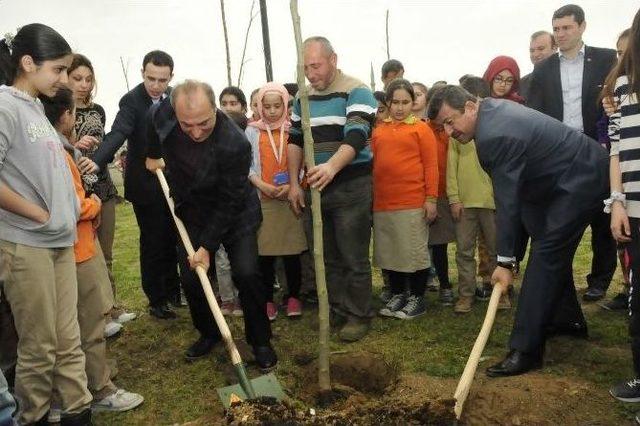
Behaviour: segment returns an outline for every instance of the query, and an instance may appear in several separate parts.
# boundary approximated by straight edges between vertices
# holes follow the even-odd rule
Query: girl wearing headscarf
[[[520,71],[516,61],[512,58],[508,56],[498,56],[491,61],[482,78],[490,85],[490,97],[506,99],[523,104],[525,99],[518,94],[520,78]]]
[[[267,296],[266,312],[270,320],[275,320],[277,316],[277,309],[273,298],[275,277],[274,272],[274,265],[277,257],[282,256],[289,294],[285,297],[287,317],[296,317],[301,315],[301,304],[299,297],[301,282],[301,271],[300,254],[307,249],[302,222],[290,209],[287,199],[290,179],[299,176],[289,176],[288,172],[286,143],[288,139],[288,131],[290,124],[287,111],[288,92],[283,85],[275,83],[267,83],[256,94],[259,120],[250,123],[246,130],[247,137],[252,144],[253,158],[249,178],[258,191],[261,201],[263,221],[258,232],[259,264]]]

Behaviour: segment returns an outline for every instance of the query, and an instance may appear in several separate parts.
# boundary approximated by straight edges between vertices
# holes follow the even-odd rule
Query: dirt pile
[[[365,352],[335,354],[331,358],[332,398],[320,400],[317,382],[317,363],[311,356],[300,354],[294,358],[299,365],[303,366],[297,378],[297,387],[291,391],[300,402],[286,401],[279,403],[271,399],[264,399],[247,402],[233,406],[226,414],[226,423],[232,425],[342,425],[346,426],[391,425],[439,425],[452,424],[455,417],[453,413],[454,400],[430,400],[423,398],[408,400],[401,396],[394,395],[394,390],[399,380],[399,369],[385,361],[381,355]],[[323,407],[314,409],[309,407]]]

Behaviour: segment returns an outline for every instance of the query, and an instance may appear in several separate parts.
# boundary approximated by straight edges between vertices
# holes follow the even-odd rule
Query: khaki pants
[[[489,256],[484,238],[484,235],[480,231],[478,238],[478,270],[477,274],[481,279],[483,283],[490,283],[492,275],[494,271],[495,266],[495,259],[493,259]]]
[[[495,268],[496,260],[496,248],[495,250],[496,239],[495,210],[478,208],[465,208],[460,219],[456,224],[456,237],[457,243],[456,260],[458,272],[459,295],[462,297],[470,297],[474,295],[476,284],[475,278],[476,274],[476,261],[475,256],[476,242],[480,231],[484,238],[488,259],[490,263],[486,269],[492,270]]]
[[[104,258],[97,240],[96,241],[96,254],[90,259],[77,265],[78,297],[78,320],[81,338],[81,345],[86,357],[86,373],[88,381],[88,387],[96,400],[100,400],[112,394],[117,390],[110,379],[110,369],[107,362],[106,353],[106,344],[104,336],[105,324],[105,316],[113,306],[113,297],[109,283],[109,279]]]
[[[0,272],[3,276],[5,294],[11,308],[19,341],[16,371],[15,394],[20,403],[19,423],[34,423],[49,411],[53,388],[58,389],[61,396],[63,415],[80,413],[89,408],[92,398],[87,388],[87,379],[85,371],[85,357],[81,347],[76,305],[78,294],[73,248],[42,249],[0,240]]]
[[[99,245],[102,251],[108,273],[109,283],[111,287],[111,292],[113,296],[113,305],[110,311],[110,316],[114,318],[119,317],[124,311],[116,302],[116,290],[115,279],[112,272],[113,254],[112,254],[115,231],[116,215],[116,198],[114,197],[102,204],[101,212],[100,225],[97,229],[97,237],[99,241]]]

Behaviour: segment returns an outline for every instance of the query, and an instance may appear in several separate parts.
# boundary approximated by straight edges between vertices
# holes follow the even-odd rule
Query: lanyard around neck
[[[280,165],[283,157],[284,139],[284,130],[282,125],[279,136],[280,142],[279,149],[277,149],[272,135],[271,129],[267,126],[267,132],[269,139],[277,164]]]

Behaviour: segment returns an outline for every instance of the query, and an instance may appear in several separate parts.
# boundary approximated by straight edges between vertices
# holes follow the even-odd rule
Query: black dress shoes
[[[606,291],[602,289],[594,287],[589,287],[585,293],[584,292],[583,299],[585,301],[597,301],[602,299],[605,297]]]
[[[268,346],[254,346],[254,353],[256,362],[262,372],[269,372],[275,368],[278,360],[275,352],[272,347],[267,345]]]
[[[220,340],[214,338],[202,336],[188,348],[185,354],[186,361],[193,361],[203,357],[209,354],[215,345]]]
[[[558,336],[560,335],[573,337],[583,339],[588,339],[588,331],[587,324],[583,322],[571,322],[573,323],[561,324],[557,324],[551,325],[546,328],[546,337]]]
[[[175,312],[166,304],[158,304],[160,305],[151,306],[149,309],[149,314],[159,319],[175,319],[177,316]]]
[[[542,368],[542,353],[527,353],[515,350],[512,350],[502,362],[490,367],[486,370],[486,374],[490,377],[501,377],[519,375],[527,372],[531,370]]]

